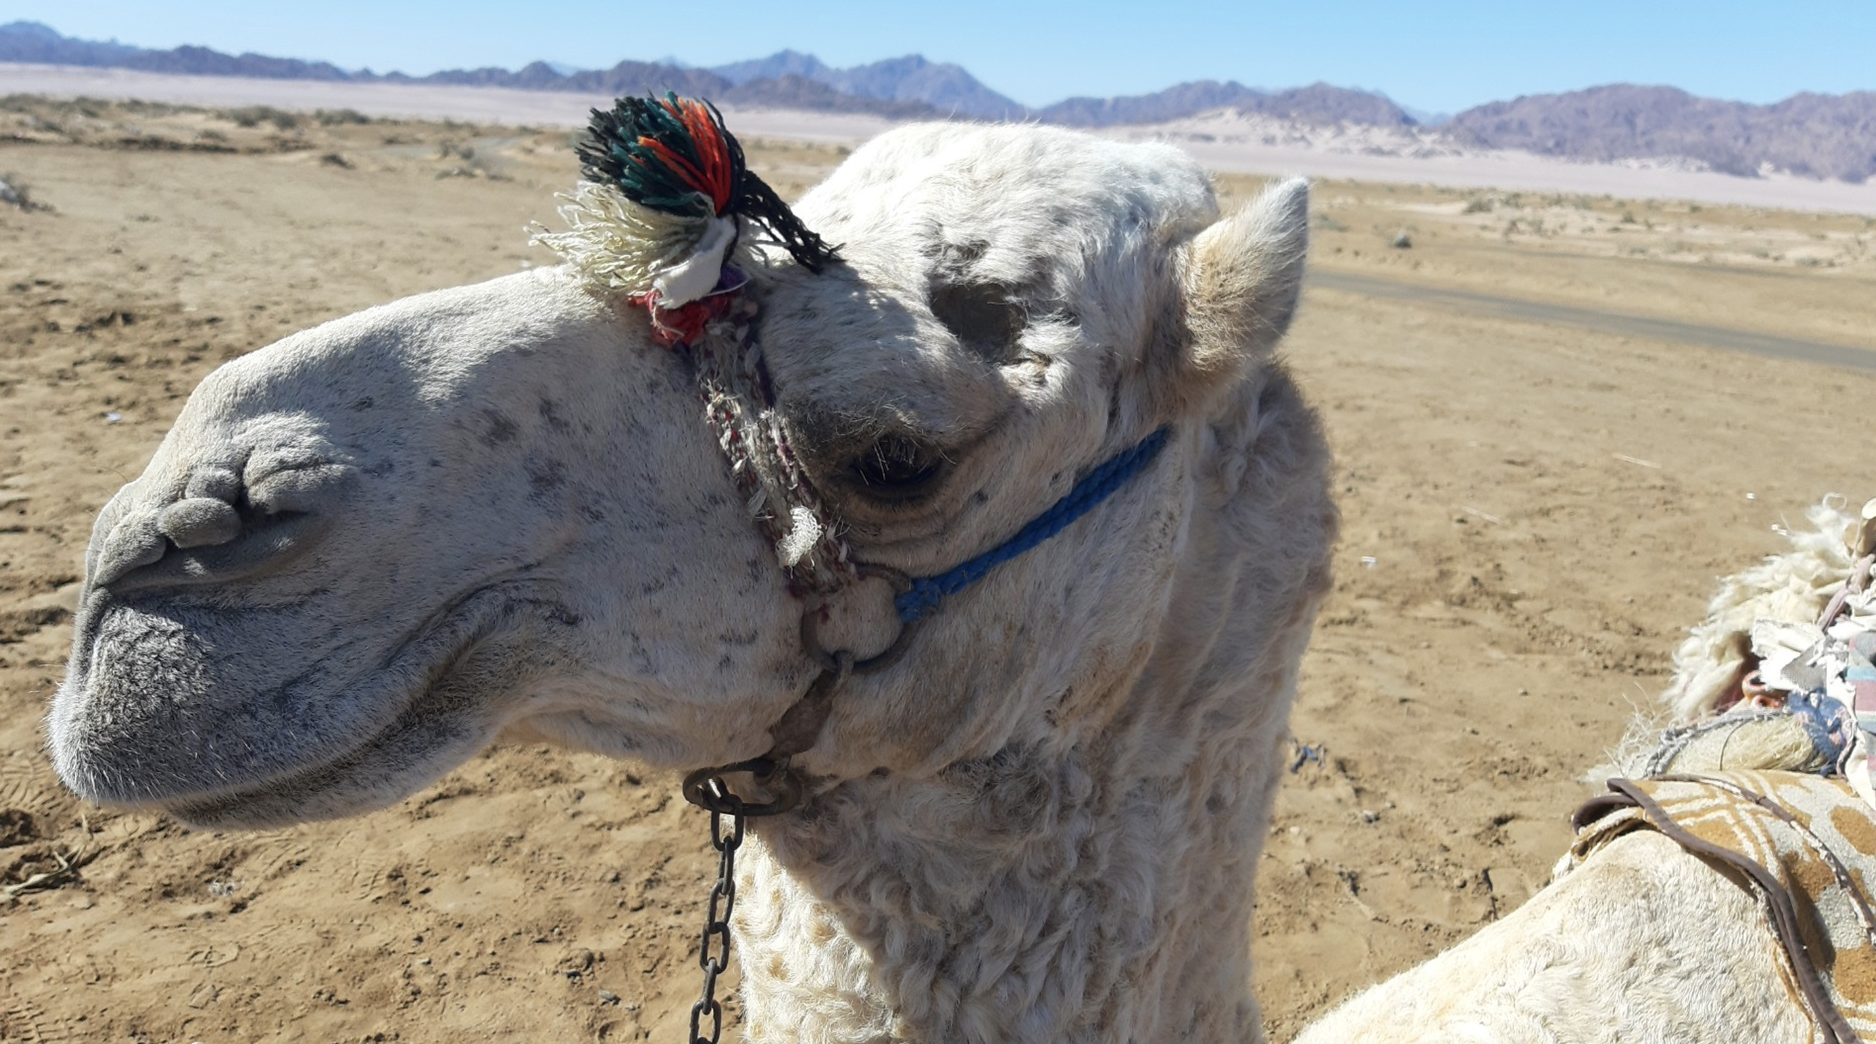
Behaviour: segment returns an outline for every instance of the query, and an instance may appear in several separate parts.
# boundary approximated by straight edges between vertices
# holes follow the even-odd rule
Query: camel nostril
[[[158,528],[179,550],[226,544],[240,535],[242,524],[240,516],[233,505],[224,500],[210,497],[192,497],[169,505],[159,516]]]
[[[220,464],[202,465],[191,472],[181,498],[142,502],[128,496],[109,510],[114,516],[88,558],[89,582],[120,597],[161,588],[181,588],[253,581],[284,569],[321,542],[357,480],[355,469],[304,453],[275,453],[252,456],[246,475]]]
[[[168,544],[164,535],[151,525],[146,515],[124,520],[110,530],[98,551],[91,582],[101,586],[110,584],[132,572],[157,563],[165,556]]]
[[[322,462],[299,464],[274,470],[252,467],[244,482],[247,506],[271,516],[329,511],[347,493],[356,477],[354,470],[346,466]]]
[[[187,499],[208,498],[233,504],[238,502],[242,493],[242,482],[240,476],[231,468],[219,465],[209,465],[198,468],[190,475],[183,494]]]

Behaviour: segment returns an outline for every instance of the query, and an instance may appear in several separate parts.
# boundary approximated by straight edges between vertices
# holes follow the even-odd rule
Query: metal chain
[[[722,1030],[723,1010],[715,995],[716,981],[727,969],[730,961],[731,939],[730,921],[735,899],[734,861],[736,852],[743,840],[745,820],[741,802],[719,778],[712,778],[707,785],[716,804],[711,813],[711,845],[719,854],[718,878],[709,896],[705,925],[700,939],[699,960],[704,973],[700,1000],[693,1005],[690,1018],[690,1044],[718,1044]],[[708,1036],[702,1034],[701,1027],[706,1017],[710,1024]],[[725,818],[731,823],[729,833],[724,832]]]
[[[700,999],[692,1006],[689,1044],[719,1044],[724,1010],[714,994],[719,977],[728,969],[731,953],[731,919],[735,898],[734,864],[748,818],[777,815],[793,810],[803,798],[803,777],[790,765],[791,757],[815,745],[838,690],[853,673],[872,673],[890,667],[905,651],[912,628],[904,623],[890,648],[857,664],[851,651],[826,651],[818,635],[821,598],[809,598],[801,618],[802,647],[824,667],[802,697],[771,727],[772,745],[770,752],[746,761],[697,769],[686,776],[681,787],[685,799],[711,813],[711,845],[719,854],[718,877],[709,897],[699,951],[703,980]],[[897,570],[868,565],[859,567],[890,582],[901,592],[909,589],[912,581]],[[756,786],[748,800],[734,792],[724,777],[748,775]],[[731,825],[727,834],[723,829],[726,818]],[[701,1029],[708,1019],[709,1034]]]

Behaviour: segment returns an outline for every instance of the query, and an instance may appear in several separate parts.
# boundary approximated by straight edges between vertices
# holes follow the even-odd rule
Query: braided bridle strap
[[[769,185],[747,168],[741,147],[710,104],[669,94],[662,98],[620,98],[610,111],[594,110],[586,139],[577,147],[585,178],[559,211],[569,227],[564,232],[537,231],[534,240],[558,252],[580,276],[603,293],[618,293],[648,311],[653,338],[688,357],[706,416],[752,519],[767,536],[795,594],[832,594],[858,577],[839,527],[789,446],[755,331],[760,308],[755,281],[733,262],[741,236],[753,226],[813,272],[838,259],[838,252],[800,222]]]
[[[713,313],[687,341],[678,341],[669,333],[691,325],[688,317],[670,314],[655,298],[636,296],[632,300],[650,309],[654,335],[690,358],[705,415],[748,512],[773,547],[795,593],[829,595],[852,583],[859,576],[841,528],[791,449],[755,332],[760,309],[752,281],[735,266],[725,265],[722,289],[701,301],[683,307]]]

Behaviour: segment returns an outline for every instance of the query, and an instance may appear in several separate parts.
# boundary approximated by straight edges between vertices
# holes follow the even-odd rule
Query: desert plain
[[[220,363],[310,325],[398,297],[554,262],[527,239],[578,175],[567,129],[16,97],[0,100],[0,174],[28,206],[0,206],[0,1042],[678,1040],[697,987],[693,945],[713,867],[704,814],[681,801],[673,778],[621,763],[534,746],[499,745],[408,801],[365,818],[258,834],[192,831],[160,815],[102,812],[64,793],[46,761],[41,717],[61,674],[92,515],[146,461],[195,382]],[[1715,579],[1781,547],[1776,530],[1830,492],[1860,504],[1876,486],[1857,449],[1861,397],[1876,394],[1876,217],[1540,191],[1321,180],[1314,185],[1312,277],[1284,352],[1325,417],[1336,452],[1344,532],[1293,718],[1294,752],[1256,884],[1255,987],[1276,1041],[1340,998],[1453,944],[1531,896],[1569,841],[1567,819],[1637,715],[1651,712],[1673,647],[1700,616]],[[842,143],[751,139],[751,163],[787,196],[809,187],[849,151]],[[1220,174],[1227,207],[1253,194],[1263,177]]]

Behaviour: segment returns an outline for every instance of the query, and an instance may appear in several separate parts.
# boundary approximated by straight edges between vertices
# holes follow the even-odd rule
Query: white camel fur
[[[1241,1041],[1262,1039],[1249,981],[1248,915],[1298,664],[1327,575],[1335,522],[1319,425],[1273,353],[1297,303],[1306,241],[1306,187],[1289,181],[1222,221],[1205,173],[1178,152],[1039,128],[942,125],[896,130],[862,148],[796,209],[846,260],[813,276],[779,254],[739,247],[762,292],[759,332],[791,443],[868,561],[930,576],[997,544],[1064,494],[1086,470],[1165,425],[1172,439],[1158,460],[1087,517],[945,604],[894,669],[849,681],[803,766],[811,794],[797,812],[752,823],[736,912],[749,1036],[774,1041]],[[70,667],[49,719],[56,768],[78,794],[220,828],[356,814],[394,802],[436,779],[506,730],[681,771],[755,756],[818,669],[797,640],[800,606],[732,488],[679,356],[650,342],[644,313],[583,285],[563,267],[420,296],[323,325],[228,364],[196,391],[144,474],[107,504],[94,530]],[[869,652],[893,637],[889,589],[873,580],[838,595],[823,633],[840,646]],[[946,462],[928,490],[898,498],[867,487],[857,465],[909,440]]]
[[[1579,867],[1561,862],[1556,880],[1516,912],[1432,960],[1359,995],[1305,1030],[1297,1044],[1369,1040],[1403,1044],[1440,1041],[1522,1042],[1807,1042],[1821,1039],[1811,1014],[1786,982],[1785,961],[1757,894],[1660,833],[1631,833],[1593,852]],[[1792,549],[1721,581],[1704,620],[1673,653],[1674,678],[1661,699],[1666,717],[1639,721],[1619,763],[1594,776],[1641,775],[1641,762],[1663,724],[1682,725],[1707,720],[1742,697],[1741,684],[1751,666],[1748,637],[1756,620],[1811,624],[1854,568],[1845,540],[1862,525],[1833,498],[1809,510],[1806,525],[1784,531]],[[1773,718],[1736,732],[1714,732],[1717,742],[1692,744],[1674,761],[1673,771],[1697,772],[1786,767],[1790,718]]]

